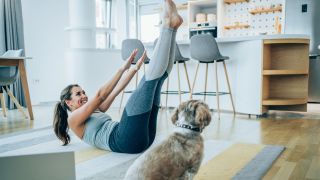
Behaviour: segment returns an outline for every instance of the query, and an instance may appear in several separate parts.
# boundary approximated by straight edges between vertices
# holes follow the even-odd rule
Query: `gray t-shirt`
[[[110,116],[102,112],[98,111],[96,111],[86,120],[85,124],[85,128],[83,137],[83,141],[93,146],[95,146],[101,149],[108,150],[110,150],[109,143],[109,138],[111,133],[113,129],[118,123],[118,122],[112,120]]]

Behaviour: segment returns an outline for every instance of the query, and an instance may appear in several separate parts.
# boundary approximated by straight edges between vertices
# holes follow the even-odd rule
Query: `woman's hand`
[[[135,49],[128,58],[125,62],[122,67],[121,67],[123,71],[128,70],[130,67],[135,58],[136,55],[138,51],[139,50]]]
[[[144,62],[146,58],[146,50],[145,50],[141,57],[137,62],[135,66],[135,70],[138,71]]]

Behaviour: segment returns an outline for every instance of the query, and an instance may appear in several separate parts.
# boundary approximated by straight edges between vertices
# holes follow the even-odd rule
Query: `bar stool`
[[[204,102],[206,99],[206,95],[211,96],[216,96],[217,98],[217,105],[218,117],[220,120],[220,114],[219,95],[222,95],[229,94],[232,105],[234,115],[235,113],[235,109],[232,96],[226,65],[224,61],[229,59],[229,57],[221,55],[216,41],[214,37],[212,35],[208,34],[202,34],[200,35],[195,35],[191,37],[190,50],[191,58],[198,61],[197,68],[196,66],[196,71],[190,95],[190,99],[192,99],[192,95],[204,95]],[[194,93],[194,88],[196,81],[199,66],[202,62],[206,64],[205,88],[204,92],[200,92]],[[216,92],[208,92],[207,89],[208,67],[209,62],[210,63],[215,63],[216,85]],[[223,63],[224,70],[227,82],[229,92],[219,92],[218,73],[218,68],[217,64],[219,63]]]
[[[140,59],[143,54],[143,53],[145,50],[145,48],[143,44],[140,40],[136,39],[126,39],[122,41],[122,45],[121,52],[122,60],[127,60],[127,59],[131,54],[133,50],[137,49],[138,51],[133,62],[132,61],[132,65],[135,65],[139,59]],[[121,110],[123,99],[125,93],[131,93],[135,90],[123,90],[122,93],[120,103],[120,107],[119,109]],[[135,88],[137,88],[139,77],[138,71],[135,76],[136,76],[135,84]],[[149,56],[148,58],[147,56],[144,62],[144,73],[145,71],[145,64],[148,64],[150,60]]]
[[[178,86],[178,90],[169,90],[169,82],[170,76],[167,77],[167,79],[166,90],[161,92],[161,94],[165,94],[166,96],[166,103],[165,107],[167,107],[168,97],[168,95],[179,95],[179,102],[181,105],[181,96],[182,94],[186,94],[191,92],[191,87],[187,69],[186,64],[186,62],[190,60],[191,59],[182,56],[181,52],[177,43],[175,43],[175,56],[174,65],[175,63],[177,68]],[[180,83],[181,85],[180,74],[180,69],[179,64],[183,64],[184,66],[185,73],[188,86],[188,91],[182,91],[181,88]],[[156,39],[154,43],[154,48],[156,44],[158,39]]]

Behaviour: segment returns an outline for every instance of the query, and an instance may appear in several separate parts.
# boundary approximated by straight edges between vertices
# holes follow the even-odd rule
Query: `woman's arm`
[[[129,83],[132,79],[136,73],[140,68],[144,62],[144,61],[146,57],[146,51],[145,51],[134,67],[129,69],[121,79],[117,85],[113,90],[106,100],[99,106],[99,110],[103,112],[107,111],[113,102],[114,100],[119,94]]]
[[[101,87],[93,98],[89,99],[89,101],[77,109],[72,112],[68,119],[69,123],[69,126],[74,130],[76,130],[76,128],[81,127],[85,124],[84,123],[93,112],[107,99],[116,86],[125,71],[130,68],[130,66],[138,50],[134,50],[123,66],[119,69],[116,73],[105,85]]]

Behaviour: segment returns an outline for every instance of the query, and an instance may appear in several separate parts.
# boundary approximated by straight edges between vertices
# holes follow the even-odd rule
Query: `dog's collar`
[[[196,127],[186,124],[175,123],[176,126],[179,127],[189,129],[196,132],[202,132],[202,129],[198,127]]]

